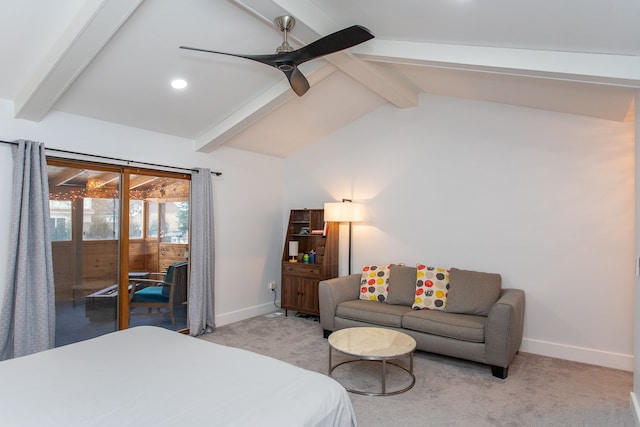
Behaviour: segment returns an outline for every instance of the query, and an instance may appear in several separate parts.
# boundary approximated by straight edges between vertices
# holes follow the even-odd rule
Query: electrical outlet
[[[271,281],[270,283],[269,281],[268,287],[270,290],[275,291],[277,286],[275,281]]]

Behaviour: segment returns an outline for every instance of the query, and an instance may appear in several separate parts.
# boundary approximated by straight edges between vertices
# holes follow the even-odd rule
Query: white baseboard
[[[251,307],[245,308],[239,310],[215,315],[215,326],[221,326],[248,319],[254,317],[264,315],[279,309],[271,302]],[[277,302],[279,306],[279,301],[277,301]]]
[[[635,427],[640,427],[640,407],[635,393],[631,391],[630,396],[631,394],[631,407],[632,415],[634,422]]]
[[[532,339],[524,338],[519,351],[584,363],[633,372],[633,355],[629,354],[623,354],[562,344]]]

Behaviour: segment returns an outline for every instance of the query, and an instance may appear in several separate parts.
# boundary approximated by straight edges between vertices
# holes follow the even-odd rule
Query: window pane
[[[158,238],[158,202],[147,202],[148,210],[148,224],[147,237]]]
[[[142,200],[130,200],[129,237],[131,239],[139,239],[143,237],[142,233],[143,227],[143,221],[144,215],[143,206],[144,204]]]
[[[50,223],[51,241],[70,241],[71,239],[72,202],[69,200],[50,200]]]
[[[55,325],[55,347],[91,338],[117,329],[117,305],[120,253],[119,242],[113,238],[118,231],[117,215],[113,215],[113,209],[118,207],[120,174],[112,171],[87,168],[82,164],[73,165],[70,161],[64,165],[48,165],[48,171],[52,240],[51,244],[54,280],[56,320]]]
[[[189,219],[189,203],[185,201],[186,202],[169,202],[165,204],[163,223],[164,225],[164,230],[161,241],[167,243],[188,243]]]
[[[118,232],[119,216],[119,199],[84,198],[83,232],[83,240],[114,240],[119,238]]]

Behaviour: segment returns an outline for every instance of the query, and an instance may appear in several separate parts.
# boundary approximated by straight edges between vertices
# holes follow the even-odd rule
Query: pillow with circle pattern
[[[378,302],[383,302],[387,299],[390,268],[390,265],[368,265],[363,267],[362,272],[360,294],[360,299]]]
[[[427,266],[422,264],[417,264],[416,286],[415,299],[412,308],[417,309],[440,310],[444,310],[445,308],[448,295],[450,271],[447,269]]]

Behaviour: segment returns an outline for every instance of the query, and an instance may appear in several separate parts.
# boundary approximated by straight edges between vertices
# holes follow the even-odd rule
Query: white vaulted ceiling
[[[0,69],[0,98],[12,100],[16,118],[39,121],[55,110],[183,137],[194,141],[190,149],[209,152],[222,145],[284,157],[330,133],[387,102],[401,109],[417,106],[420,92],[495,102],[621,121],[630,116],[634,91],[640,85],[640,3],[636,0],[569,0],[559,1],[467,0],[117,0],[1,0],[0,30],[3,65]],[[291,43],[296,48],[347,26],[359,23],[372,31],[376,38],[352,49],[305,63],[301,68],[311,83],[311,90],[301,98],[292,93],[282,72],[255,62],[233,57],[177,49],[181,45],[245,54],[273,53],[282,37],[271,21],[284,13],[296,17]],[[168,83],[178,76],[188,81],[188,87],[181,91],[173,90]]]

